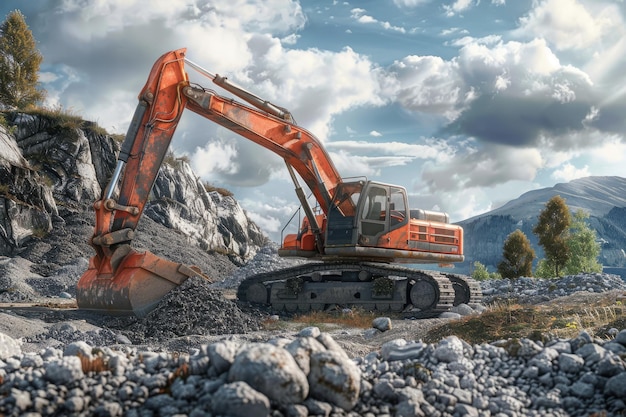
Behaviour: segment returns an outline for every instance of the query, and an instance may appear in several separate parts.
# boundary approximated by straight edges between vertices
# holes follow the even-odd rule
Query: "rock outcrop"
[[[4,114],[6,126],[0,125],[0,256],[28,255],[35,243],[46,239],[57,226],[66,224],[71,219],[78,217],[93,224],[92,203],[99,199],[113,172],[120,143],[93,124],[74,117],[9,112]],[[224,254],[238,265],[247,262],[267,240],[258,226],[251,221],[233,197],[207,191],[199,178],[184,159],[174,160],[162,166],[153,188],[153,196],[144,209],[144,216],[178,234],[183,234],[189,244],[208,252]],[[82,238],[87,242],[94,227],[90,224]],[[75,255],[91,256],[92,253],[80,253]]]

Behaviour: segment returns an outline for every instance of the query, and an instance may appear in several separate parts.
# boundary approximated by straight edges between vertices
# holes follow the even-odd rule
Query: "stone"
[[[591,366],[597,363],[607,355],[607,351],[601,346],[594,343],[586,343],[574,352],[583,357],[587,366]]]
[[[310,371],[310,359],[312,353],[325,351],[326,347],[312,337],[299,337],[299,338],[286,345],[284,348],[291,354],[296,361],[299,367],[304,371],[305,375],[308,375]]]
[[[372,320],[372,327],[383,332],[387,331],[392,329],[392,323],[390,318],[388,317],[378,317]]]
[[[458,337],[454,336],[449,336],[439,342],[434,352],[434,356],[439,360],[446,363],[455,362],[459,361],[463,356],[463,345],[461,341]]]
[[[66,356],[59,360],[55,360],[44,364],[45,376],[46,379],[58,385],[69,385],[74,382],[75,382],[84,377],[81,360],[76,356]]]
[[[622,399],[626,398],[626,373],[621,373],[608,379],[606,382],[604,390],[606,394],[612,395],[617,398]]]
[[[601,376],[606,377],[611,377],[616,375],[625,371],[624,362],[616,355],[608,355],[599,361],[596,367],[596,373]]]
[[[462,316],[466,316],[470,315],[475,314],[475,312],[473,308],[466,304],[462,303],[451,308],[450,311],[456,313],[460,314]]]
[[[234,417],[243,417],[258,416],[260,417],[269,416],[270,412],[270,401],[266,396],[250,387],[245,381],[236,381],[221,386],[212,398],[212,408],[213,414],[222,415],[226,415]]]
[[[559,366],[562,371],[569,374],[575,374],[579,372],[582,368],[584,364],[584,360],[581,356],[573,354],[566,353],[562,353],[559,357]]]
[[[328,351],[313,353],[311,356],[311,367],[308,379],[312,397],[335,405],[347,411],[351,410],[357,402],[359,397],[361,373],[359,369],[351,359],[346,360],[346,355],[335,351],[330,350]]]
[[[228,371],[235,359],[239,346],[235,341],[223,340],[209,345],[207,349],[207,354],[209,358],[211,367],[214,368],[218,375],[224,372]]]
[[[244,381],[254,389],[264,394],[272,401],[285,405],[302,402],[309,395],[309,383],[304,372],[298,365],[296,361],[286,349],[277,347],[268,343],[255,343],[241,350],[237,355],[228,373],[228,382]],[[310,367],[313,368],[313,362]]]
[[[395,351],[398,348],[407,345],[407,341],[404,339],[395,339],[388,342],[385,342],[381,347],[381,357],[386,360],[387,360],[388,357],[391,351]]]
[[[92,357],[92,352],[93,348],[90,345],[83,341],[76,341],[78,342],[73,342],[65,346],[65,348],[63,352],[63,356],[76,356],[83,357],[91,359]]]
[[[0,333],[0,360],[4,360],[8,358],[21,355],[21,349],[20,345],[16,340],[9,336],[3,333]]]
[[[384,345],[382,351],[383,355],[383,359],[387,361],[396,361],[413,359],[419,357],[425,346],[425,344],[421,342],[416,342],[403,345],[388,344]]]
[[[320,329],[318,327],[314,326],[303,328],[298,334],[299,337],[310,337],[314,338],[318,337],[321,333]]]
[[[626,329],[623,329],[616,335],[614,340],[618,343],[625,347],[626,347]]]

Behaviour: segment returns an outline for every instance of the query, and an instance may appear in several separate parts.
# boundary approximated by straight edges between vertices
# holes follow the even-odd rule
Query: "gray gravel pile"
[[[79,330],[76,325],[69,322],[60,322],[51,326],[46,332],[23,338],[23,342],[32,344],[39,343],[44,343],[48,346],[61,347],[74,342],[78,340],[87,342],[94,346],[107,346],[122,343],[130,343],[122,334],[113,330],[105,328],[98,328],[90,330]]]
[[[512,280],[506,279],[499,279],[480,281],[483,294],[483,302],[488,304],[503,299],[513,299],[520,303],[535,304],[561,297],[568,296],[580,291],[585,291],[593,293],[600,293],[611,290],[626,290],[626,281],[616,275],[600,273],[586,274],[571,275],[556,279],[548,279],[524,277]]]
[[[49,348],[39,353],[22,354],[17,343],[3,338],[0,360],[0,414],[7,416],[69,415],[86,416],[280,416],[477,416],[587,416],[591,415],[616,416],[626,411],[626,372],[623,358],[626,354],[626,330],[621,331],[611,340],[595,340],[584,332],[574,339],[552,341],[544,345],[527,339],[503,341],[471,346],[453,335],[434,344],[398,339],[384,344],[379,352],[373,352],[361,358],[350,359],[330,336],[313,327],[305,329],[296,337],[272,339],[266,342],[238,342],[226,340],[204,346],[187,354],[160,353],[127,349],[96,348],[83,342],[70,343],[63,349]]]
[[[179,286],[170,291],[148,315],[140,319],[128,318],[107,320],[102,323],[109,328],[117,328],[135,344],[155,343],[178,337],[193,335],[243,334],[260,329],[261,314],[255,315],[242,311],[235,302],[225,299],[222,292],[211,288],[210,284],[202,278],[192,277]]]
[[[45,264],[51,268],[43,268],[22,257],[0,257],[0,302],[4,303],[17,302],[37,302],[50,297],[63,297],[68,298],[75,297],[76,291],[76,283],[78,279],[88,268],[88,258],[76,258],[72,263],[62,266]],[[48,275],[40,275],[37,270]]]

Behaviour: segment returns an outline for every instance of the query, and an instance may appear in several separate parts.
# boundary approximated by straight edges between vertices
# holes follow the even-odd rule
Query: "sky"
[[[24,15],[44,58],[40,70],[41,87],[47,91],[46,107],[66,109],[96,123],[113,133],[125,133],[154,60],[169,50],[187,47],[187,57],[211,72],[225,76],[259,96],[289,110],[299,124],[322,141],[343,178],[358,176],[406,187],[411,208],[446,211],[454,223],[490,211],[528,191],[593,175],[626,176],[626,5],[624,0],[367,0],[359,1],[281,0],[1,0],[0,17],[18,8]],[[176,155],[188,157],[196,173],[207,183],[229,189],[248,214],[274,240],[279,242],[282,228],[299,206],[285,163],[274,154],[189,111],[184,114],[170,147]],[[220,89],[205,78],[198,80],[204,87]]]

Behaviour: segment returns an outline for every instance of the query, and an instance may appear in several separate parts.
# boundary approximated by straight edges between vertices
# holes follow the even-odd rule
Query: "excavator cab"
[[[330,207],[326,227],[326,248],[332,247],[353,246],[358,244],[368,246],[377,245],[380,237],[404,226],[408,223],[407,208],[407,196],[404,188],[371,181],[359,181],[340,184],[337,188],[337,196]]]

